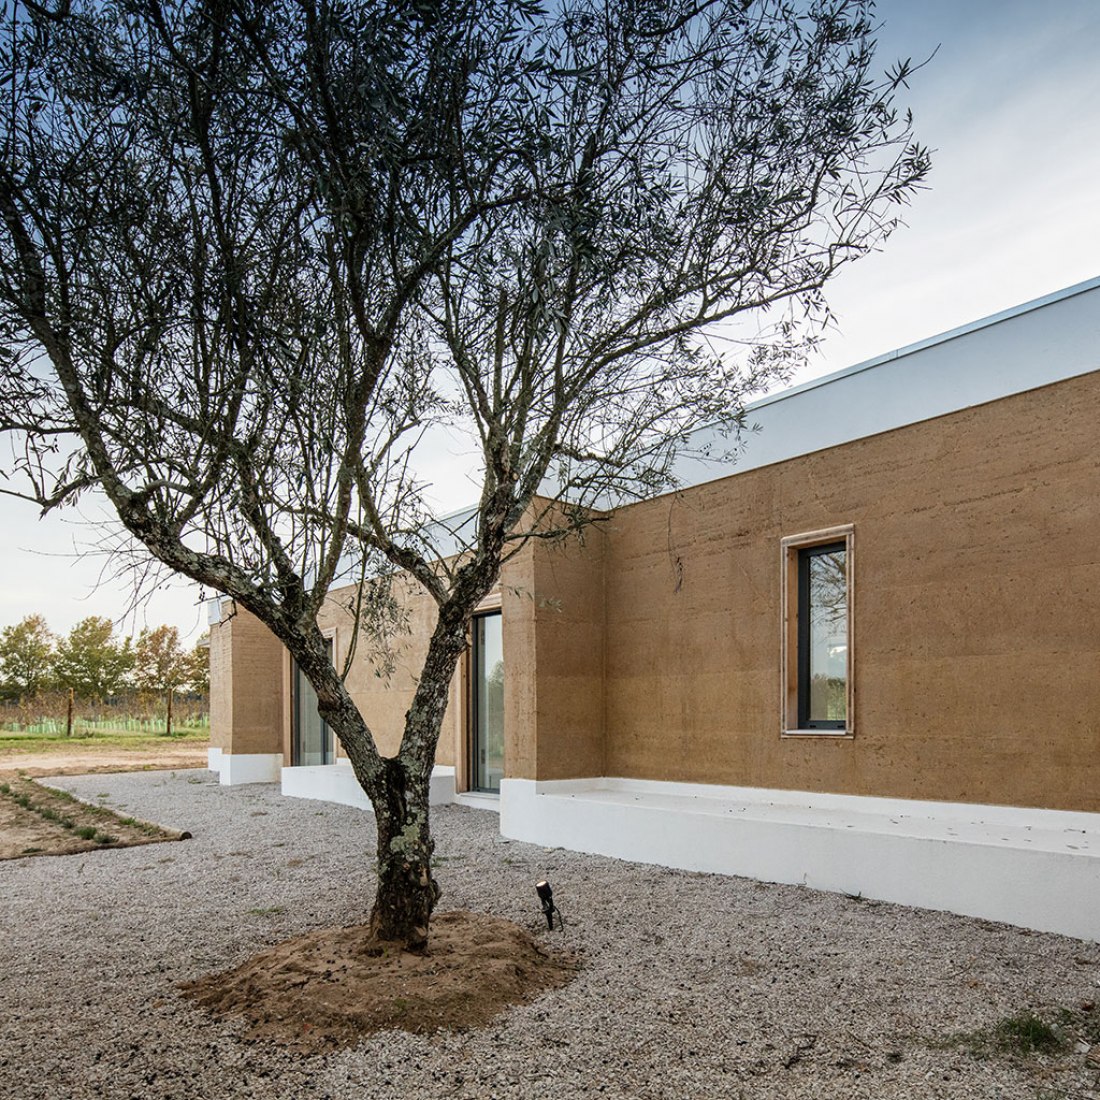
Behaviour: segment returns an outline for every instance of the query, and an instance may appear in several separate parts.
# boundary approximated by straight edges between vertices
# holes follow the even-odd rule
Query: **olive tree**
[[[862,0],[814,0],[804,8],[778,0],[605,0],[339,3],[334,0],[137,0],[71,3],[53,9],[29,2],[15,13],[0,134],[0,315],[6,359],[0,391],[0,427],[11,441],[6,488],[52,510],[92,491],[109,500],[127,537],[164,565],[232,598],[270,627],[300,666],[376,811],[378,885],[371,920],[376,937],[422,947],[436,899],[427,790],[448,693],[474,609],[496,583],[503,561],[529,538],[560,536],[616,502],[670,487],[673,459],[700,436],[735,428],[745,393],[781,375],[827,313],[822,288],[839,267],[880,244],[928,165],[893,103],[907,67],[876,76],[870,6]],[[385,578],[400,570],[432,597],[438,612],[397,756],[384,758],[328,656],[315,616],[334,583],[360,582],[362,623],[386,611]],[[477,441],[481,492],[456,554],[437,543],[415,464],[424,433],[443,423]]]

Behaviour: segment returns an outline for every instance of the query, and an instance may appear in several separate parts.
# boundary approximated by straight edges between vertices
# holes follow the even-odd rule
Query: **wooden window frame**
[[[784,738],[816,737],[830,739],[852,739],[855,731],[855,525],[847,524],[786,537],[781,540],[781,688],[780,735]],[[842,729],[802,729],[799,719],[799,571],[800,551],[840,542],[845,545],[848,642],[846,657],[846,692],[845,725]]]

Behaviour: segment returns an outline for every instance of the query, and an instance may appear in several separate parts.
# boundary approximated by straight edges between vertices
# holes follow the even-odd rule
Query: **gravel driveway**
[[[1056,1020],[1062,1008],[1096,1025],[1100,995],[1100,945],[941,914],[738,879],[673,871],[503,841],[491,812],[448,806],[435,814],[444,908],[476,908],[539,927],[534,880],[548,876],[567,919],[566,942],[586,959],[579,979],[477,1032],[426,1037],[386,1032],[349,1051],[308,1058],[237,1039],[238,1027],[207,1017],[177,996],[178,982],[241,962],[261,947],[323,925],[364,921],[371,894],[372,818],[351,808],[282,798],[272,786],[221,788],[207,771],[70,777],[56,782],[79,796],[194,835],[192,841],[0,863],[0,1092],[6,1100],[102,1098],[326,1098],[499,1097],[746,1098],[950,1098],[1074,1100],[1095,1095],[1096,1066],[1071,1042],[1061,1055],[1011,1055],[981,1041],[982,1030],[1029,1009]]]

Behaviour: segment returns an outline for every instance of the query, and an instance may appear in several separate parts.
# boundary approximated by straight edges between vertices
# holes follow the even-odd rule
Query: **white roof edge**
[[[709,461],[690,462],[692,469],[683,475],[680,488],[687,488],[816,451],[955,411],[959,409],[1063,379],[1097,367],[1092,365],[1034,379],[1029,385],[1010,382],[1003,388],[971,394],[969,398],[943,401],[941,405],[916,412],[909,407],[868,423],[841,426],[833,437],[804,439],[800,445],[791,445],[790,423],[774,425],[772,438],[780,445],[774,453],[760,453],[759,442],[753,449],[757,454],[746,454],[731,468],[722,468]],[[750,413],[776,406],[789,399],[852,377],[1049,306],[1100,289],[1100,275],[1053,292],[778,392],[766,395],[744,406],[744,412]],[[429,525],[456,539],[459,530],[476,514],[477,505],[473,502],[430,521]],[[698,429],[702,433],[714,429],[712,425]],[[791,418],[785,409],[779,420]],[[779,410],[772,409],[768,417],[778,416]],[[442,549],[444,555],[459,548]]]
[[[810,390],[827,385],[851,376],[992,326],[1066,299],[1100,288],[1100,275],[1093,278],[1017,305],[905,346],[883,353],[871,358],[752,401],[744,406],[745,412],[750,412]]]
[[[478,504],[475,502],[455,509],[440,516],[434,517],[429,521],[432,524],[445,524],[452,520],[462,518],[463,523],[469,519],[472,513],[476,511]]]

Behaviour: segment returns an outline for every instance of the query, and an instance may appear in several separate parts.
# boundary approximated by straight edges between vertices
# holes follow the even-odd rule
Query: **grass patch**
[[[1069,1046],[1062,1023],[1067,1014],[1065,1010],[1061,1010],[1058,1024],[1053,1024],[1031,1010],[1026,1010],[1002,1019],[992,1026],[970,1032],[960,1032],[949,1035],[931,1044],[935,1049],[962,1048],[978,1059],[997,1055],[1026,1057],[1057,1054]]]
[[[14,749],[23,752],[70,746],[78,740],[84,748],[90,744],[137,749],[162,747],[167,742],[207,742],[210,735],[208,729],[185,729],[175,732],[170,736],[120,730],[75,731],[72,737],[61,734],[18,733],[7,731],[0,733],[0,748]]]
[[[103,845],[115,843],[118,839],[93,825],[81,825],[50,805],[37,803],[24,792],[14,792],[7,784],[3,784],[0,793],[5,795],[27,810],[71,833],[76,837]],[[50,795],[68,803],[76,803],[76,799],[68,792],[50,790]],[[99,807],[87,806],[89,812],[112,816],[109,812]]]
[[[131,817],[123,818],[103,806],[84,803],[68,792],[46,787],[24,776],[17,779],[0,781],[0,802],[19,807],[39,820],[38,835],[24,840],[8,842],[4,831],[0,828],[0,858],[13,858],[23,855],[89,850],[88,846],[127,846],[153,841],[189,838],[189,833],[175,833]],[[3,818],[18,836],[18,829],[34,831],[35,827],[17,823],[8,814]]]
[[[1026,1011],[1017,1015],[1003,1019],[993,1028],[993,1037],[996,1043],[1004,1049],[1026,1055],[1038,1053],[1052,1053],[1062,1048],[1064,1039],[1054,1027],[1032,1012]]]
[[[147,729],[126,729],[107,726],[94,729],[76,728],[72,737],[67,737],[63,730],[30,731],[0,730],[0,758],[27,753],[47,753],[73,751],[74,749],[100,751],[123,750],[143,752],[165,751],[170,746],[189,746],[209,743],[209,727],[205,725],[176,728],[170,736]]]

